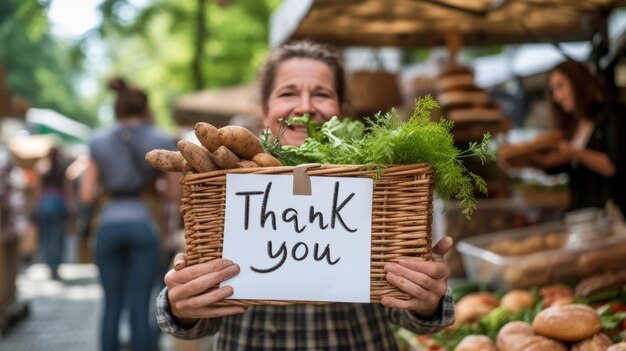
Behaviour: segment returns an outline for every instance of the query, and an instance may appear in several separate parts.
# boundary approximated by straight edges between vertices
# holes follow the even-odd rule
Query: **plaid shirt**
[[[176,324],[170,310],[167,294],[167,287],[157,297],[157,319],[160,327],[163,331],[183,339],[193,339],[217,333],[215,340],[215,350],[270,350],[274,351],[291,350],[360,350],[384,351],[398,350],[390,322],[419,334],[431,334],[451,324],[454,319],[454,309],[450,289],[443,298],[437,315],[428,321],[422,320],[410,312],[405,310],[387,308],[380,304],[356,304],[340,303],[321,305],[298,304],[283,306],[262,305],[249,307],[245,313],[217,319],[201,319],[192,329],[184,329]]]

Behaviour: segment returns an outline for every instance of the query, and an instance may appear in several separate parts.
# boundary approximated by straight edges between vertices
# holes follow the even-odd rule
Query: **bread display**
[[[526,141],[501,145],[498,151],[498,159],[509,166],[514,167],[522,167],[527,165],[532,161],[532,157],[548,152],[556,148],[563,139],[564,141],[562,132],[556,130],[541,133],[536,137]]]
[[[550,307],[540,312],[533,321],[532,326],[533,331],[537,334],[557,340],[568,342],[575,342],[590,338],[602,329],[601,321],[595,310],[589,306],[581,304],[566,305]]]
[[[505,130],[509,128],[502,128],[503,122],[507,120],[500,108],[489,96],[485,90],[476,86],[473,73],[464,67],[453,66],[440,74],[436,79],[436,99],[441,107],[441,112],[443,116],[455,122],[454,131],[456,140],[462,134],[470,137],[475,134],[489,132],[494,134]]]
[[[461,254],[467,275],[472,280],[483,282],[491,288],[506,291],[536,287],[541,287],[560,282],[578,281],[594,274],[617,271],[626,268],[626,235],[611,231],[604,236],[587,242],[583,245],[569,245],[571,236],[577,233],[571,234],[563,221],[555,221],[527,227],[506,230],[459,240],[456,247]],[[612,277],[617,279],[616,285],[624,278]],[[586,290],[597,290],[592,287]]]

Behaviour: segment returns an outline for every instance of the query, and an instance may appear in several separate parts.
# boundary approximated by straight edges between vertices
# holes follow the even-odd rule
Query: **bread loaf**
[[[540,312],[535,318],[532,325],[534,332],[541,335],[561,341],[574,342],[583,340],[591,337],[602,329],[601,321],[595,310],[590,306],[579,304],[565,305],[550,307]]]
[[[454,350],[455,351],[497,351],[496,347],[493,341],[489,337],[482,335],[469,335],[464,337]]]
[[[503,296],[500,301],[500,305],[510,312],[516,312],[522,309],[527,308],[534,306],[535,302],[533,295],[529,292],[525,290],[512,290]]]
[[[620,343],[612,345],[605,350],[607,351],[626,351],[626,342],[620,342]]]
[[[498,306],[499,302],[497,298],[494,294],[487,292],[478,292],[476,293],[468,294],[459,300],[455,305],[455,325],[459,325],[467,323],[471,323],[488,314],[492,310]]]
[[[567,351],[567,347],[563,344],[559,342],[539,335],[535,335],[531,326],[525,322],[515,321],[506,324],[499,331],[496,344],[499,351]]]
[[[529,337],[533,335],[533,331],[531,326],[525,322],[517,321],[513,321],[515,322],[510,322],[503,326],[498,333],[496,341],[496,345],[500,351],[512,351],[513,347],[523,338]]]
[[[566,351],[569,349],[562,343],[542,336],[536,335],[526,337],[522,338],[519,338],[512,348],[510,348],[506,351]]]
[[[586,339],[575,344],[571,347],[570,351],[604,351],[613,344],[611,340],[607,335],[602,333],[598,333],[591,338],[590,339]]]

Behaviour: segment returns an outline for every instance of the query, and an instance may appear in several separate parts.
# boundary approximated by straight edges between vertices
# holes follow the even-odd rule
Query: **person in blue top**
[[[233,293],[232,287],[226,286],[207,292],[212,287],[238,274],[241,269],[236,262],[220,259],[187,267],[185,255],[179,253],[174,260],[174,268],[165,275],[166,287],[157,298],[157,319],[162,330],[180,338],[191,339],[216,334],[214,350],[353,350],[392,351],[397,349],[391,322],[421,334],[433,333],[451,324],[454,318],[453,302],[447,284],[450,270],[442,258],[452,245],[452,238],[446,237],[433,247],[433,260],[405,259],[398,264],[389,263],[385,266],[388,281],[413,297],[409,301],[385,296],[380,304],[335,303],[322,305],[308,304],[297,304],[285,306],[259,305],[247,307],[217,305]],[[305,127],[296,125],[281,126],[281,118],[299,116],[306,113],[320,124],[341,113],[341,107],[345,100],[345,85],[343,65],[337,53],[325,46],[307,41],[299,41],[282,45],[271,53],[260,75],[261,99],[265,124],[276,136],[280,128],[287,128],[281,139],[284,144],[300,145],[308,135]]]
[[[174,173],[162,174],[145,163],[144,156],[149,151],[158,148],[176,150],[174,139],[155,128],[151,123],[146,93],[127,84],[124,80],[117,78],[110,81],[109,87],[117,93],[115,105],[116,124],[95,134],[89,144],[90,158],[80,189],[80,199],[87,204],[92,204],[98,197],[98,189],[102,190],[103,202],[100,206],[99,217],[96,233],[95,256],[104,293],[104,309],[99,348],[104,351],[116,351],[120,349],[119,335],[119,322],[122,308],[127,307],[130,313],[131,346],[134,351],[153,350],[156,339],[150,321],[150,307],[151,295],[159,268],[160,236],[157,223],[159,198],[179,200],[178,175]],[[155,185],[156,178],[162,175],[166,179],[167,185],[164,192],[157,192]]]

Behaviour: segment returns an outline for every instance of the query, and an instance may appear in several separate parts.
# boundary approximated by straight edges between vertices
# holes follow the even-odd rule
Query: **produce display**
[[[455,324],[447,329],[431,336],[414,336],[410,343],[415,350],[444,351],[476,351],[483,350],[516,351],[540,350],[544,351],[559,350],[567,351],[620,350],[626,345],[623,341],[626,336],[626,270],[607,272],[584,279],[573,285],[557,284],[526,290],[512,290],[503,294],[484,290],[477,284],[467,283],[452,287],[455,298]],[[585,287],[595,285],[595,290],[591,295]]]

